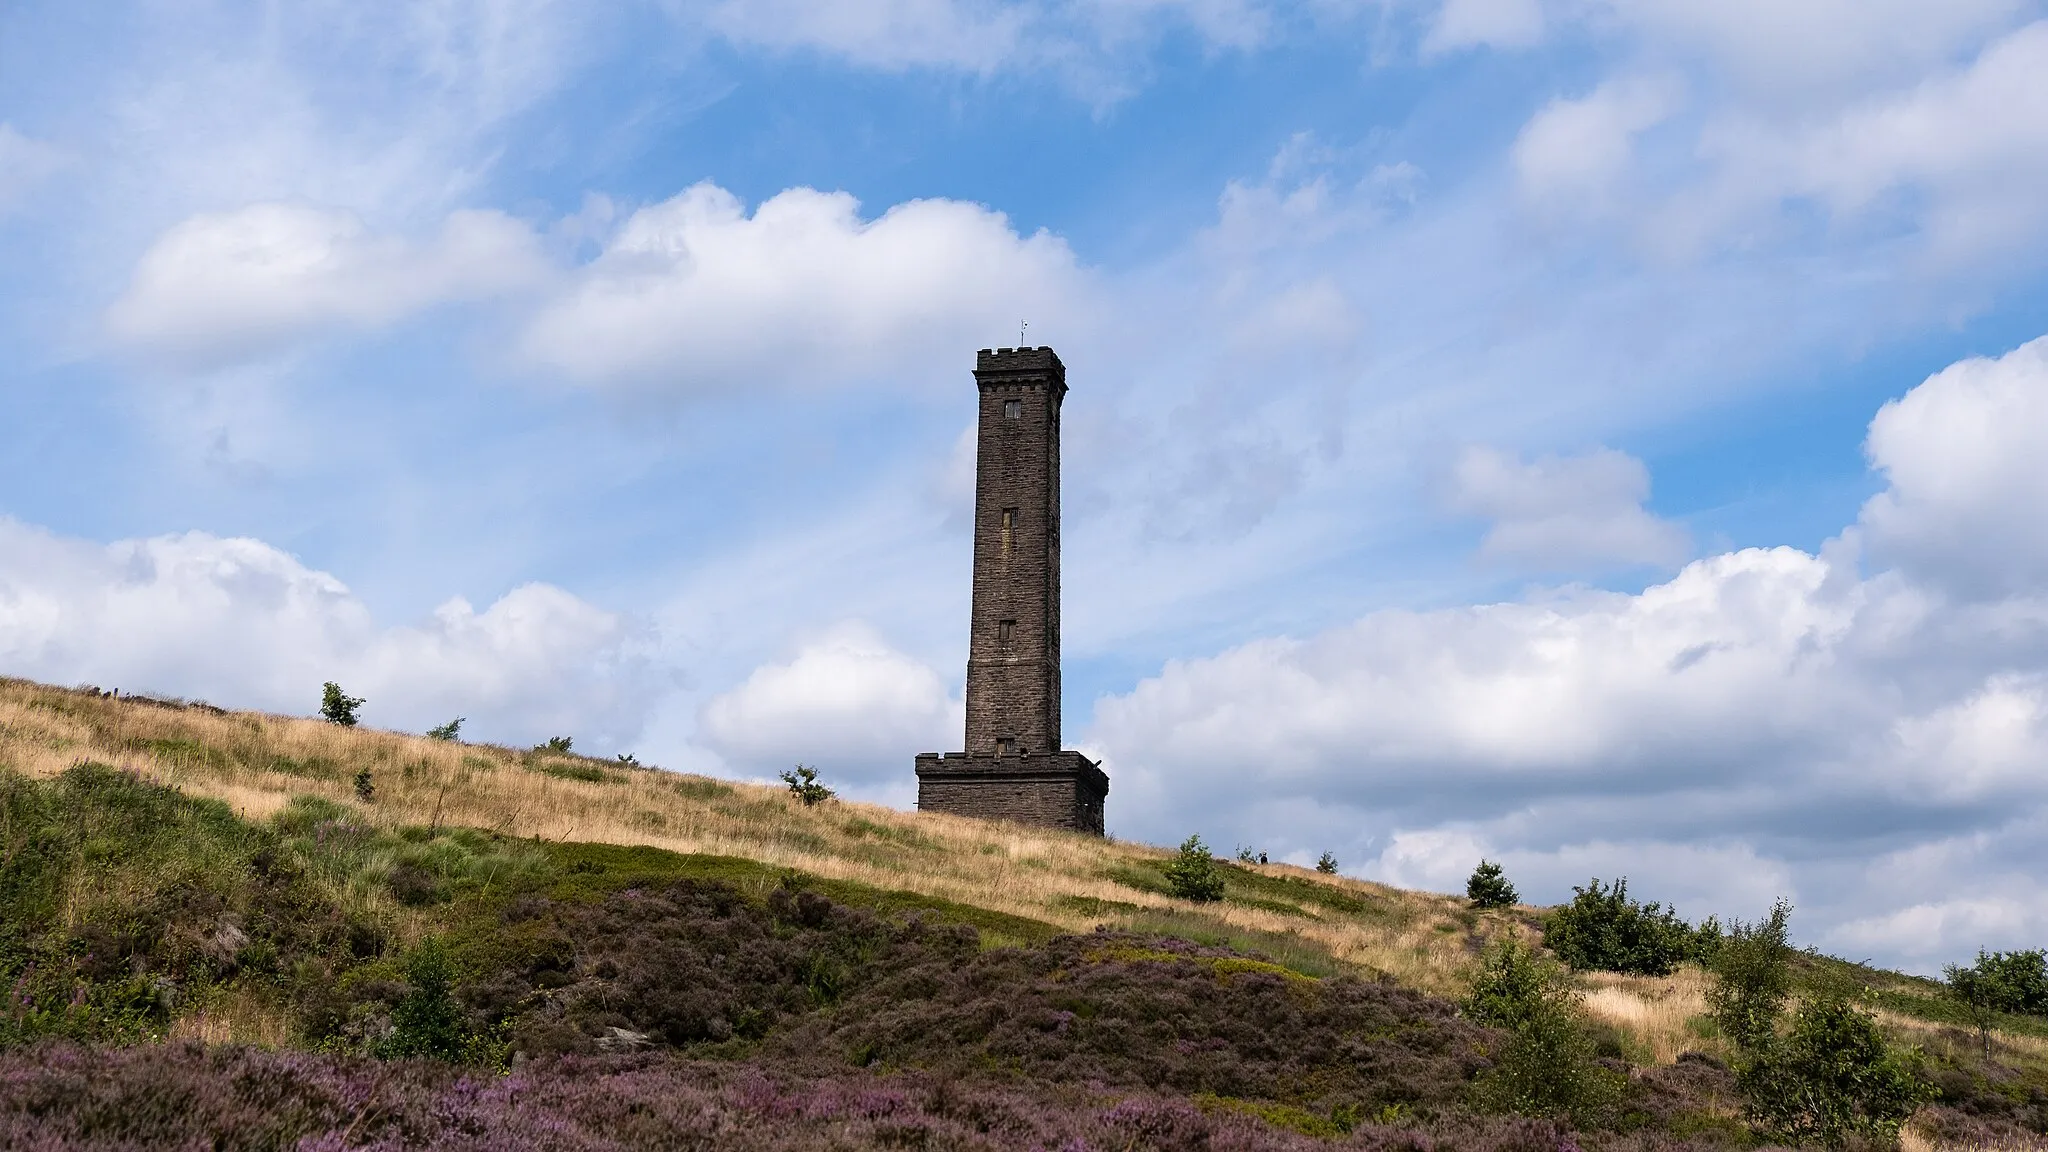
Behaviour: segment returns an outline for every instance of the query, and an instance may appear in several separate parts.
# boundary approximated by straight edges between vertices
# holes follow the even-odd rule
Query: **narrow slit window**
[[[1003,414],[1006,419],[1021,419],[1021,400],[1012,399],[1003,401]]]
[[[1013,638],[1016,621],[1011,619],[999,620],[998,627],[998,641],[1004,643],[1009,643]]]
[[[1007,558],[1013,553],[1017,509],[1013,508],[1002,509],[1000,524],[1000,543],[1001,555]]]

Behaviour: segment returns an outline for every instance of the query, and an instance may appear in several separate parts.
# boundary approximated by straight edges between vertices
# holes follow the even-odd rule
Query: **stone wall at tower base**
[[[1108,778],[1095,763],[1076,751],[1064,751],[1050,754],[992,755],[924,753],[915,758],[919,783],[918,809],[1102,834]]]

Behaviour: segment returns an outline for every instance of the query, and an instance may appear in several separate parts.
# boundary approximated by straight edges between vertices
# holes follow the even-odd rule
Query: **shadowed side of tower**
[[[918,755],[920,809],[1101,832],[1108,777],[1083,755],[1060,749],[1060,410],[1067,389],[1064,366],[1050,348],[981,350],[975,373],[979,394],[972,609],[967,674],[965,752]]]

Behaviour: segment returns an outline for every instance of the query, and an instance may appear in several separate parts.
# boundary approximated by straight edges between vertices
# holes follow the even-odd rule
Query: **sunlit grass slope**
[[[1230,865],[1222,902],[1200,905],[1172,898],[1160,869],[1172,853],[1155,846],[837,801],[807,808],[780,788],[721,781],[575,756],[450,742],[289,717],[124,698],[0,678],[0,766],[48,779],[81,762],[99,762],[226,804],[249,819],[274,819],[298,798],[313,797],[351,810],[353,821],[392,834],[335,880],[341,897],[405,937],[426,923],[394,896],[415,856],[466,853],[462,868],[517,868],[518,855],[448,831],[471,828],[523,843],[643,845],[697,857],[734,858],[871,890],[912,894],[982,912],[968,918],[992,945],[1107,925],[1253,949],[1311,976],[1364,970],[1437,995],[1460,996],[1485,940],[1507,931],[1534,938],[1535,910],[1480,913],[1451,897],[1407,891],[1284,865]],[[1688,967],[1662,980],[1596,973],[1582,979],[1588,1009],[1637,1063],[1670,1063],[1681,1051],[1721,1051],[1706,1019],[1705,975]],[[1858,974],[1895,1033],[1934,1049],[1975,1041],[1934,982],[1859,968]],[[1993,1041],[2022,1064],[2048,1062],[2048,1030],[2015,1019]],[[365,769],[375,787],[372,802],[359,801],[353,781]]]
[[[1410,892],[1284,865],[1232,865],[1223,902],[1199,905],[1172,898],[1159,868],[1171,853],[1149,845],[838,801],[807,808],[780,788],[721,781],[575,756],[450,742],[274,715],[152,703],[0,679],[0,765],[45,778],[83,761],[103,763],[227,804],[247,818],[268,818],[302,795],[352,807],[372,827],[469,827],[520,839],[652,846],[680,853],[740,857],[825,878],[918,893],[1076,932],[1102,925],[1157,930],[1256,948],[1314,975],[1345,968],[1376,971],[1423,990],[1455,995],[1484,939],[1502,930],[1523,930],[1514,914],[1475,913],[1450,897]],[[374,801],[358,801],[353,781],[364,768],[372,774]]]

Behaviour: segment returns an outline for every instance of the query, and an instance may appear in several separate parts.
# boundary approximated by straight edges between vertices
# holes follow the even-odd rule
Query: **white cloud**
[[[1480,46],[1508,49],[1529,48],[1541,42],[1545,32],[1544,13],[1539,0],[1445,0],[1422,44],[1424,55]]]
[[[67,159],[66,154],[50,144],[27,137],[5,122],[0,122],[0,216],[5,216],[25,200],[29,194],[63,167]]]
[[[964,727],[964,705],[949,694],[945,680],[925,664],[892,648],[873,628],[854,620],[835,625],[807,643],[789,660],[756,668],[740,685],[707,701],[700,714],[699,739],[741,770],[766,775],[802,761],[822,769],[827,779],[848,779],[871,785],[908,782],[912,755],[918,751],[941,751],[959,744]]]
[[[2039,513],[2048,500],[2048,336],[1996,358],[1974,358],[1954,364],[1899,399],[1886,404],[1872,422],[1866,448],[1871,462],[1888,479],[1888,487],[1867,502],[1860,519],[1871,550],[1927,580],[1972,596],[2048,591],[2048,525]]]
[[[1981,256],[2013,242],[2037,237],[2048,221],[2048,21],[2040,21],[1997,39],[1965,66],[1930,74],[1910,86],[1861,98],[1824,117],[1789,119],[1761,110],[1724,117],[1702,132],[1701,153],[1718,168],[1720,211],[1736,215],[1753,203],[1812,196],[1848,219],[1885,206],[1893,195],[1908,191],[1922,201],[1907,208],[1928,233],[1936,250],[1947,256]]]
[[[1640,460],[1608,448],[1577,457],[1548,456],[1529,462],[1488,447],[1465,448],[1452,466],[1448,499],[1453,510],[1493,521],[1479,549],[1482,559],[1549,571],[1636,565],[1670,566],[1683,560],[1691,549],[1684,529],[1649,514],[1641,505],[1649,496],[1649,473]]]
[[[127,290],[108,312],[108,328],[117,339],[161,361],[191,368],[212,368],[273,354],[308,338],[336,330],[374,331],[438,304],[497,296],[533,286],[547,270],[530,228],[495,211],[459,211],[448,216],[438,235],[425,246],[373,232],[352,212],[266,202],[228,213],[194,216],[164,233],[140,259]]]
[[[1897,82],[1944,63],[2003,27],[2033,5],[2024,0],[1779,0],[1608,0],[1579,10],[1598,20],[1614,21],[1632,29],[1667,53],[1710,55],[1720,70],[1748,88],[1772,98],[1869,89]]]
[[[417,730],[462,714],[471,719],[466,731],[482,738],[522,742],[567,732],[601,748],[632,738],[651,703],[653,684],[629,651],[636,638],[626,621],[555,587],[534,583],[511,590],[481,613],[458,596],[417,626],[381,626],[341,581],[259,541],[194,532],[100,545],[64,538],[0,517],[0,665],[9,675],[202,697],[223,705],[308,714],[317,707],[321,683],[333,679],[367,700],[363,718],[372,725]]]
[[[1640,876],[1646,898],[1684,896],[1690,914],[1755,915],[1797,881],[1807,935],[1920,963],[2048,930],[2038,877],[2048,870],[2037,831],[2048,815],[2048,572],[2038,540],[2040,405],[2048,404],[2042,341],[1995,360],[1967,361],[1928,379],[1873,420],[1870,455],[1891,481],[1857,527],[1817,556],[1785,547],[1707,556],[1639,594],[1574,590],[1515,602],[1421,612],[1382,611],[1302,639],[1260,639],[1203,659],[1175,661],[1127,694],[1099,700],[1088,742],[1105,753],[1120,790],[1157,806],[1119,819],[1120,828],[1161,839],[1201,818],[1233,820],[1212,839],[1318,836],[1390,879],[1450,889],[1481,853],[1511,861],[1533,899],[1556,899],[1587,874]],[[1485,457],[1477,490],[1506,514],[1542,517],[1557,489],[1639,494],[1639,465],[1597,456],[1527,474]],[[1981,905],[1949,907],[1965,878],[1989,877]],[[1857,538],[1893,566],[1860,572]]]
[[[1604,206],[1630,169],[1636,136],[1664,121],[1677,107],[1677,94],[1670,80],[1637,77],[1607,81],[1582,98],[1557,98],[1538,111],[1524,127],[1511,148],[1511,160],[1523,193],[1551,210],[1583,211]]]
[[[1085,315],[1088,286],[1065,243],[1047,233],[1019,237],[999,212],[949,199],[908,201],[871,220],[862,219],[852,196],[800,188],[779,193],[749,213],[731,192],[703,183],[627,219],[600,256],[532,320],[523,348],[533,363],[583,381],[686,393],[711,387],[769,387],[929,378],[936,365],[955,366],[960,349],[1012,343],[1020,316],[1039,330],[1059,332],[1062,319]]]

